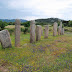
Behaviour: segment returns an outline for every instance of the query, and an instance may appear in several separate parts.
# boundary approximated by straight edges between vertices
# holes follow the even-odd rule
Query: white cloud
[[[19,17],[22,19],[30,20],[34,20],[39,18],[41,17],[31,16],[28,16],[24,17]]]
[[[37,16],[36,15],[40,16],[38,18],[43,16],[43,17],[59,17],[59,18],[62,18],[62,17],[64,13],[63,14],[61,13],[62,11],[61,10],[63,10],[63,9],[65,10],[66,8],[72,8],[72,6],[70,4],[72,4],[72,0],[9,0],[7,1],[7,6],[8,8],[13,9],[20,11],[20,12],[25,12],[26,11],[26,12],[31,12],[33,15],[32,17],[31,16],[28,17],[28,16],[26,18],[28,18],[29,19],[29,17],[31,17],[33,19],[33,18],[37,18]],[[35,15],[35,16],[34,16]]]

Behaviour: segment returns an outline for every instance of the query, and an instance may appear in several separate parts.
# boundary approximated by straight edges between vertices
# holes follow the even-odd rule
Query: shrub
[[[0,30],[3,30],[5,27],[6,26],[8,25],[7,22],[4,22],[0,21]]]
[[[15,25],[15,23],[13,22],[9,22],[8,25]]]
[[[24,33],[25,34],[28,32],[28,28],[26,27],[25,26]]]
[[[21,28],[21,33],[22,31],[25,35],[28,31],[29,34],[30,30],[28,27],[24,27],[26,28]]]
[[[24,28],[21,28],[21,32],[24,32]]]
[[[72,27],[72,21],[69,21],[68,26],[71,27]]]
[[[30,27],[30,21],[25,22],[22,23],[20,24],[25,26],[23,27]]]

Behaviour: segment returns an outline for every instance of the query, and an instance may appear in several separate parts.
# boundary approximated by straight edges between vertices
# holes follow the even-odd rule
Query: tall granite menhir
[[[60,35],[61,31],[61,27],[59,25],[58,30],[58,35]]]
[[[60,35],[62,35],[62,22],[60,22],[60,26],[61,30]]]
[[[35,41],[35,20],[31,20],[30,25],[30,43],[34,43]]]
[[[62,35],[64,35],[64,28],[62,28]]]
[[[36,28],[36,41],[40,40],[41,38],[41,33],[42,29],[40,25],[37,25]]]
[[[53,25],[53,36],[56,36],[57,34],[57,23],[56,21]]]
[[[0,31],[0,41],[3,48],[11,48],[12,46],[11,42],[10,35],[8,31],[9,30],[4,30]]]
[[[41,26],[41,36],[43,36],[43,30]]]
[[[21,20],[17,19],[15,21],[15,47],[20,47],[20,21]]]
[[[49,29],[48,25],[45,25],[45,33],[44,38],[48,38]]]

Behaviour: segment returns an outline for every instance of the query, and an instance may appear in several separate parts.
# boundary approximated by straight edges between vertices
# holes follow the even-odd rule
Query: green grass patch
[[[31,44],[30,41],[30,35],[28,32],[27,34],[21,33],[21,38],[20,36],[21,41],[20,42],[21,46],[18,48],[15,47],[15,36],[13,33],[11,36],[12,48],[10,48],[2,49],[1,44],[0,47],[0,66],[1,66],[8,69],[11,72],[22,72],[20,71],[25,72],[67,72],[72,71],[71,67],[72,69],[72,33],[70,32],[65,32],[65,35],[58,36],[58,35],[55,37],[53,37],[52,31],[49,33],[49,37],[46,39],[44,39],[44,36],[41,36],[41,40]],[[52,27],[50,28],[52,29]]]

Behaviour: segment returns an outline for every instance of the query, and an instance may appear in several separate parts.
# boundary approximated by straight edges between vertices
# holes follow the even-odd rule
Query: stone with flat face
[[[0,31],[0,41],[3,48],[11,48],[12,46],[11,42],[10,35],[8,31],[9,30],[4,30]]]
[[[61,27],[59,25],[58,30],[58,35],[60,35],[61,31]]]
[[[62,22],[60,22],[60,26],[61,30],[60,35],[62,35]]]
[[[53,36],[56,36],[57,34],[57,25],[58,25],[56,21],[53,25]]]
[[[60,22],[60,26],[62,29],[62,22]]]
[[[43,30],[41,26],[41,34],[43,37]]]
[[[31,20],[30,25],[30,43],[34,43],[35,41],[35,20]]]
[[[62,35],[64,35],[64,28],[62,28]]]
[[[21,20],[17,19],[15,21],[15,47],[20,47],[20,30],[21,32],[20,27],[20,21]]]
[[[36,41],[41,40],[41,27],[42,26],[38,25],[36,27]]]
[[[45,33],[44,38],[48,38],[49,28],[49,26],[47,25],[45,25]]]

